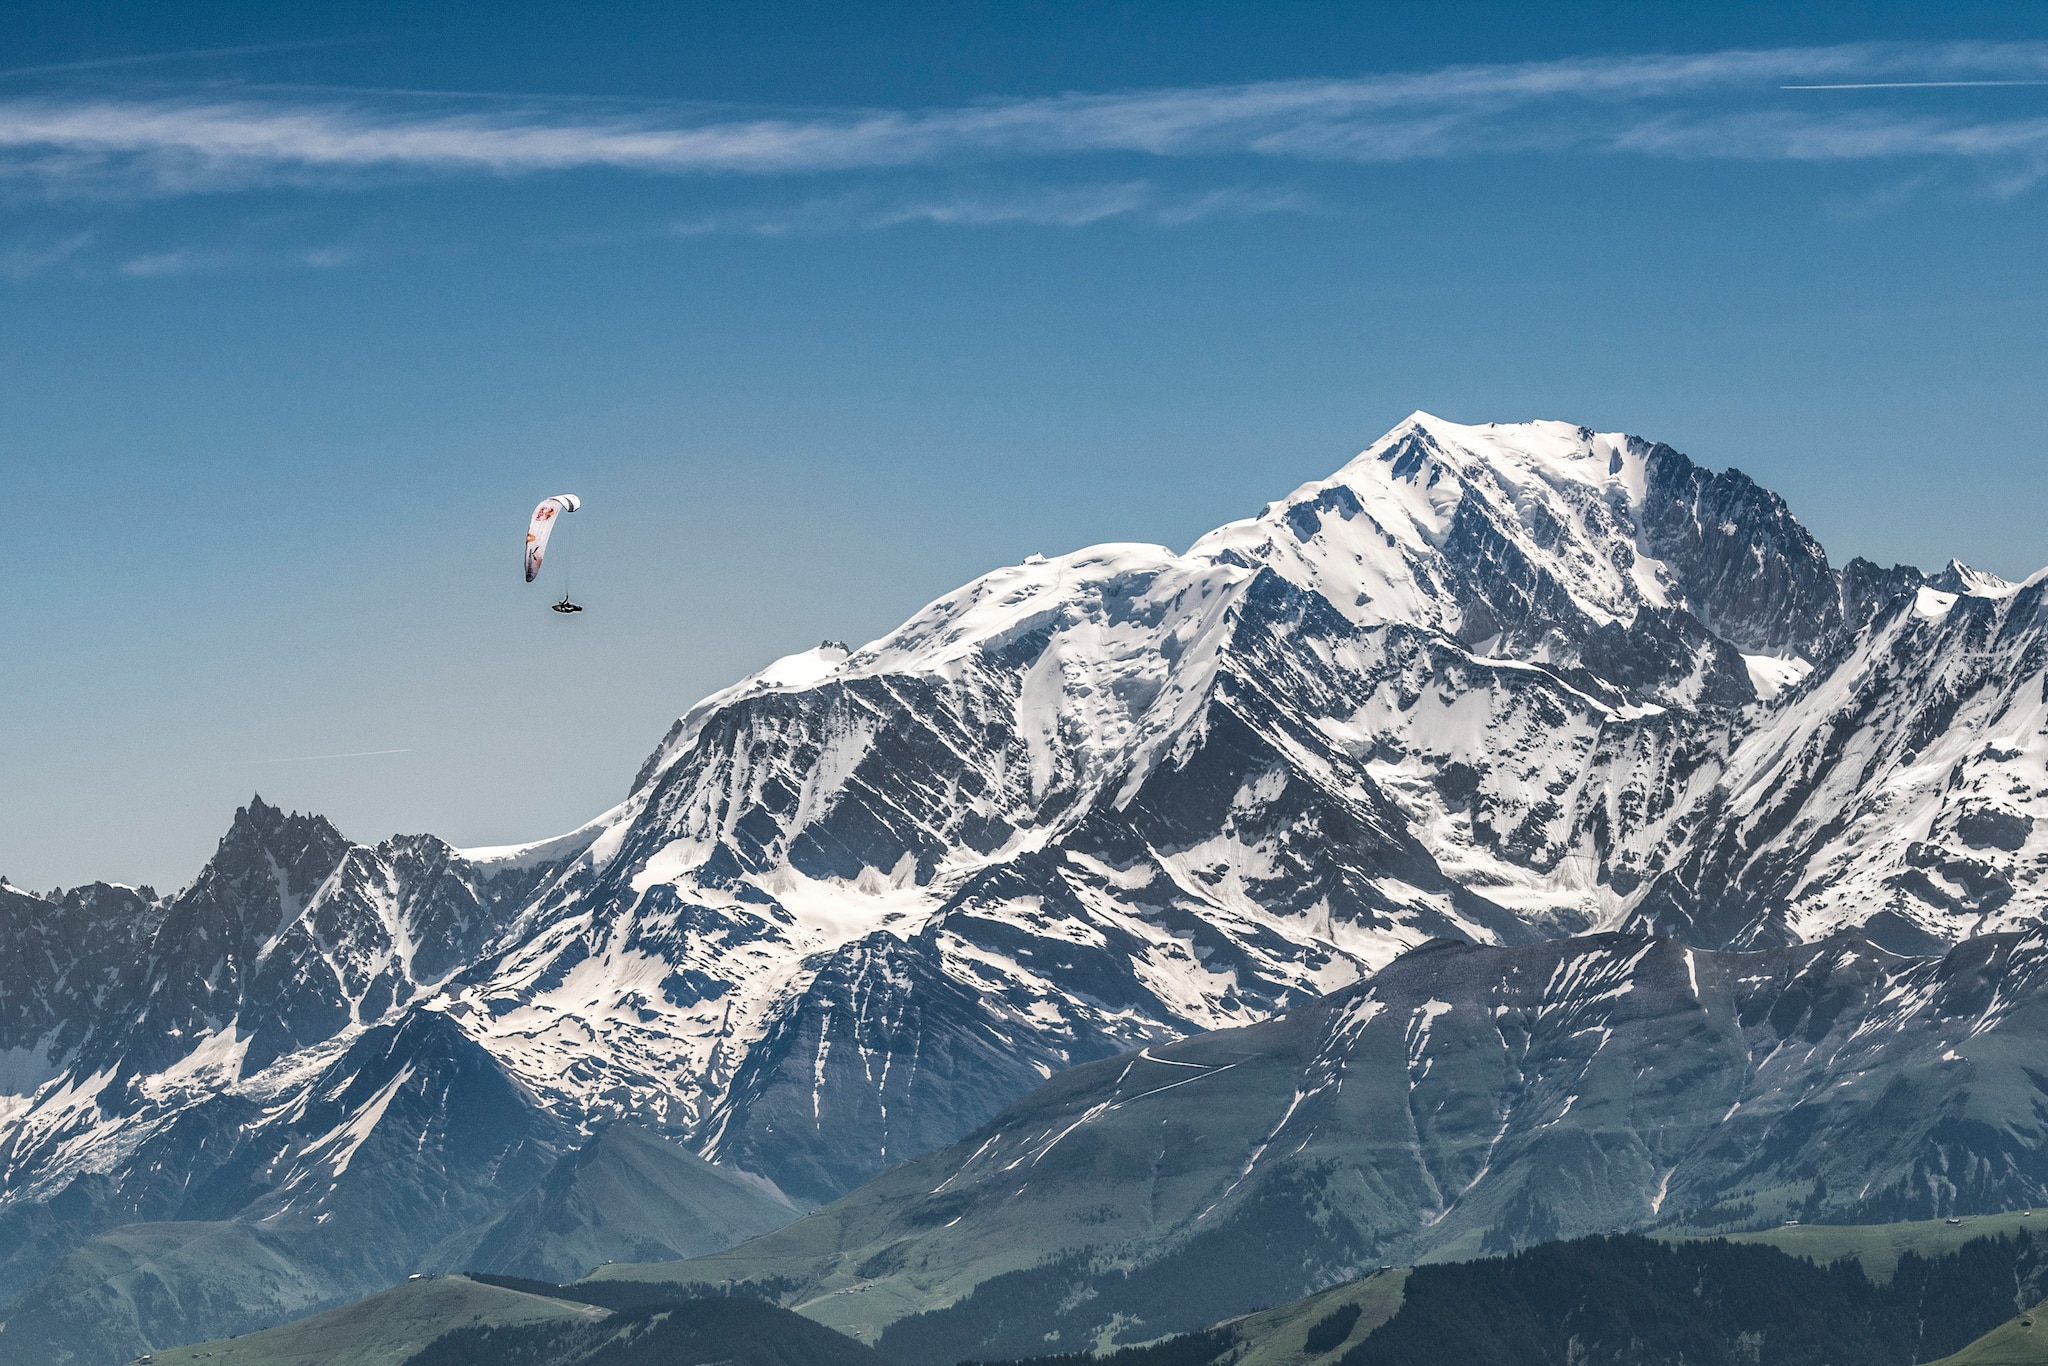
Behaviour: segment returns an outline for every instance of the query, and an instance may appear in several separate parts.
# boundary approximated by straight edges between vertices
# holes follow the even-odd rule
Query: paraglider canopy
[[[580,506],[580,500],[576,495],[565,494],[551,497],[542,501],[533,512],[526,537],[524,564],[526,582],[532,582],[540,571],[544,555],[555,524],[561,514],[576,511]]]

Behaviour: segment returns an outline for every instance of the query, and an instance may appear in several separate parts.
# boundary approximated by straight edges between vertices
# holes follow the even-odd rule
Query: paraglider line
[[[296,756],[287,758],[247,761],[253,764],[272,764],[292,762],[305,762],[400,754],[413,752],[411,748],[401,748],[376,751],[367,751],[307,756]]]

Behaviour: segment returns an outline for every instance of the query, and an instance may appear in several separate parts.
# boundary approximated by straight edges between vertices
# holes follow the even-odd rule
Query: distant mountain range
[[[194,884],[169,896],[100,884],[42,896],[0,885],[0,1307],[8,1332],[131,1242],[207,1225],[187,1262],[148,1255],[152,1289],[95,1305],[93,1322],[132,1345],[233,1330],[327,1305],[490,1246],[524,1267],[639,1256],[646,1229],[585,1204],[561,1249],[487,1230],[617,1122],[757,1180],[747,1213],[707,1221],[727,1235],[843,1194],[902,1159],[945,1147],[1063,1068],[1304,1007],[1436,937],[1515,948],[1593,932],[1654,932],[1696,948],[1797,949],[1853,928],[1878,952],[1924,954],[2035,922],[2048,854],[2042,579],[2016,586],[1955,563],[1937,575],[1853,561],[1837,570],[1779,499],[1737,472],[1711,473],[1666,446],[1556,423],[1464,427],[1417,413],[1342,469],[1187,550],[1116,544],[995,571],[856,651],[832,643],[787,658],[692,707],[647,760],[624,803],[566,836],[532,845],[459,851],[427,835],[356,845],[322,819],[251,802]]]

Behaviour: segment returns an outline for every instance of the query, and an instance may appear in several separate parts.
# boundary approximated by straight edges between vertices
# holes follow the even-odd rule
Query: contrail
[[[1780,90],[1857,90],[1947,88],[2016,87],[2048,86],[2048,81],[2036,80],[1972,80],[1963,81],[1874,82],[1856,83],[1781,85]]]
[[[194,60],[327,48],[368,42],[374,40],[358,38],[354,39],[327,39],[185,50],[46,64],[0,70],[0,78],[97,70]]]
[[[374,751],[367,751],[294,757],[253,761],[248,761],[254,764],[271,764],[291,762],[304,762],[400,754],[413,752],[411,748],[402,748]]]

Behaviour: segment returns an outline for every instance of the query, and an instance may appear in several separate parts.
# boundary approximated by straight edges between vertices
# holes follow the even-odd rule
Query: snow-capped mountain
[[[857,650],[831,643],[784,659],[689,709],[649,758],[622,804],[574,832],[536,845],[458,851],[427,835],[358,846],[323,821],[251,803],[194,885],[170,897],[116,887],[0,900],[0,1303],[87,1237],[135,1220],[271,1221],[265,1237],[319,1240],[275,1211],[317,1220],[393,1113],[446,1111],[433,1066],[364,1071],[361,1050],[388,1029],[503,1089],[486,1127],[523,1156],[415,1164],[450,1194],[445,1218],[401,1222],[379,1253],[394,1265],[422,1265],[519,1172],[537,1173],[607,1120],[630,1120],[814,1203],[974,1128],[1059,1068],[1204,1030],[1240,1026],[1342,987],[1435,936],[1512,946],[1597,930],[1653,927],[1705,946],[1791,944],[1857,924],[1894,950],[1940,945],[2040,913],[2033,775],[2042,763],[2040,580],[2016,586],[1955,564],[1936,577],[1854,561],[1838,571],[1775,494],[1660,445],[1557,423],[1463,426],[1417,413],[1340,470],[1189,548],[1109,545],[993,571]]]
[[[814,1199],[834,1193],[1052,1068],[1154,1039],[1243,1022],[1338,985],[1432,935],[1515,941],[1583,930],[1627,911],[1612,883],[1664,835],[1701,764],[1721,751],[1755,691],[1744,648],[1796,671],[1840,631],[1840,590],[1821,553],[1777,500],[1738,475],[1709,476],[1666,448],[1560,425],[1463,429],[1418,416],[1338,473],[1177,553],[1121,544],[1000,570],[961,589],[858,652],[820,646],[706,700],[681,720],[618,808],[523,914],[511,948],[448,1005],[468,1030],[545,1093],[586,1068],[629,1087],[632,1106]]]
[[[2045,842],[2034,829],[2048,818],[2048,576],[2015,586],[1952,564],[1939,581],[1972,585],[1971,593],[1926,586],[1893,599],[1814,676],[1742,734],[1698,810],[1687,844],[1634,910],[1634,918],[1706,943],[1770,943],[1812,939],[1853,924],[1897,950],[1931,951],[1963,937],[2034,923],[2043,911]]]
[[[934,1140],[951,1121],[1049,1068],[1192,1030],[1238,1024],[1346,981],[1434,935],[1507,943],[1635,924],[1685,925],[1707,944],[1791,942],[1871,918],[1847,892],[1826,912],[1794,913],[1784,888],[1726,888],[1683,874],[1764,752],[1799,725],[1855,729],[1880,722],[1835,692],[1871,656],[1947,659],[1967,646],[1891,640],[1923,576],[1858,563],[1838,574],[1779,499],[1739,474],[1705,472],[1670,448],[1554,423],[1464,428],[1418,414],[1339,471],[1180,553],[1119,544],[1000,570],[961,588],[862,650],[820,646],[708,699],[679,721],[618,808],[524,913],[517,945],[451,1005],[478,1038],[544,1091],[567,1065],[665,1079],[639,1099],[706,1146],[817,1199]],[[2037,907],[2031,886],[1989,921],[1902,872],[1941,840],[1922,829],[1868,863],[1864,877],[1899,884],[1872,932],[1915,948],[2006,923]],[[2038,596],[1966,599],[2024,615]],[[1908,688],[1893,705],[1941,708],[1927,688]]]

